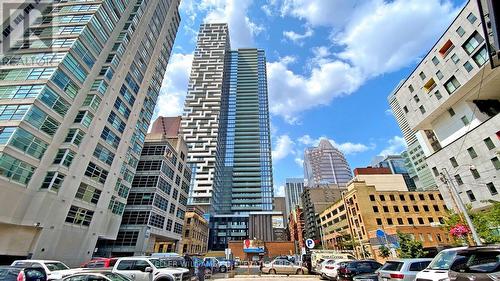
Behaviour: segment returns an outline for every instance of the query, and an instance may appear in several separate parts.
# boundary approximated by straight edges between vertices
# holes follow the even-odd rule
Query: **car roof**
[[[78,269],[75,273],[101,273],[112,272],[112,268],[80,268],[82,269]]]
[[[385,261],[388,262],[405,262],[426,261],[430,261],[433,259],[431,258],[402,258],[400,259],[392,259]]]
[[[121,260],[126,260],[143,259],[159,259],[162,257],[158,257],[144,256],[135,256],[131,257],[123,257],[118,259]]]
[[[21,262],[32,262],[47,263],[51,263],[55,262],[62,263],[61,261],[53,260],[16,260],[12,263]]]

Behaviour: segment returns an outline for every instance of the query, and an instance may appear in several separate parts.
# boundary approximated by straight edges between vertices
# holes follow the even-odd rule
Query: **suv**
[[[435,257],[426,269],[418,273],[416,280],[419,281],[450,280],[463,281],[474,280],[478,281],[487,280],[498,280],[498,276],[500,271],[500,248],[497,246],[480,246],[476,247],[462,247],[443,250]]]
[[[113,267],[118,259],[119,258],[95,258],[81,265],[82,268],[108,268]]]
[[[7,266],[0,266],[0,280],[5,281],[15,281],[19,280],[28,281],[46,281],[47,277],[46,273],[44,269],[40,267],[36,268],[26,268]]]
[[[352,280],[354,276],[367,273],[373,273],[383,265],[373,260],[358,260],[346,262],[345,266],[339,268],[337,276],[339,280]]]
[[[57,280],[72,274],[75,270],[71,270],[68,266],[63,263],[59,261],[49,260],[15,260],[11,265],[12,267],[23,268],[31,267],[32,268],[43,268],[46,274],[48,280]]]
[[[428,266],[432,259],[428,258],[413,258],[411,259],[403,259],[389,260],[379,269],[378,273],[381,281],[395,280],[414,281],[417,273],[423,270]]]
[[[136,281],[189,281],[190,277],[187,269],[179,268],[171,268],[166,260],[158,258],[146,257],[129,257],[118,259],[112,271],[114,273],[118,273],[126,276]]]

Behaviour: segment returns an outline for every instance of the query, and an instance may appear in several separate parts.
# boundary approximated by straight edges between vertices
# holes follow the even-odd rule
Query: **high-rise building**
[[[402,132],[405,141],[407,145],[407,148],[403,154],[404,154],[406,162],[406,166],[409,171],[409,175],[415,184],[416,188],[420,190],[436,189],[436,183],[430,169],[427,164],[424,153],[421,146],[417,140],[416,133],[409,125],[404,109],[400,106],[398,101],[395,96],[395,91],[388,98],[391,109]]]
[[[488,53],[489,45],[483,31],[477,1],[468,1],[446,31],[426,55],[407,79],[400,83],[391,96],[401,108],[401,113],[395,113],[398,120],[406,120],[409,129],[413,130],[424,157],[448,206],[453,209],[457,204],[450,193],[450,187],[454,184],[457,190],[456,194],[466,204],[471,204],[473,209],[486,207],[491,200],[499,200],[500,172],[499,148],[500,144],[500,96],[498,92],[498,81],[500,81],[500,68],[491,68]],[[403,118],[398,118],[396,114],[403,115]]]
[[[250,213],[272,211],[273,206],[272,173],[267,85],[265,52],[258,49],[246,49],[230,50],[227,24],[201,24],[191,73],[188,93],[181,127],[189,149],[189,160],[193,165],[193,174],[195,180],[190,190],[190,203],[205,207],[205,211],[211,213],[210,222],[210,249],[225,249],[229,240],[242,240],[248,238],[248,221]]]
[[[227,66],[230,48],[229,34],[227,24],[202,24],[199,31],[197,44],[194,54],[188,88],[181,125],[181,129],[189,150],[189,161],[193,166],[193,185],[190,190],[189,203],[204,207],[205,210],[209,210],[213,201],[213,188],[215,173],[215,169],[220,121],[221,101],[223,84],[230,81],[224,81],[224,73]]]
[[[389,168],[392,174],[401,174],[403,177],[409,190],[415,190],[416,188],[415,182],[413,180],[410,176],[407,168],[405,159],[400,155],[388,155],[386,156],[378,156],[373,159],[371,165],[373,167],[382,167]]]
[[[304,189],[304,179],[302,178],[287,178],[285,182],[285,189],[286,211],[286,217],[290,216],[290,212],[298,206],[302,207],[301,195]]]
[[[331,184],[339,187],[343,189],[352,178],[352,171],[343,153],[332,145],[328,139],[321,139],[319,145],[316,147],[306,148],[304,155],[304,175],[307,187],[314,187]]]
[[[0,230],[1,234],[0,255],[6,259],[25,257],[61,260],[76,266],[93,255],[98,239],[116,239],[125,205],[167,64],[180,19],[178,12],[179,1],[106,0],[102,1],[56,1],[41,12],[42,16],[32,23],[23,40],[16,43],[5,53],[0,66],[0,184],[2,191],[0,202]]]
[[[123,215],[119,232],[116,240],[107,241],[102,239],[97,247],[96,256],[146,255],[156,252],[179,252],[185,215],[191,175],[191,169],[186,165],[187,147],[179,131],[158,129],[163,126],[170,128],[179,128],[180,122],[180,117],[159,117],[153,124],[151,132],[147,134],[127,201]]]

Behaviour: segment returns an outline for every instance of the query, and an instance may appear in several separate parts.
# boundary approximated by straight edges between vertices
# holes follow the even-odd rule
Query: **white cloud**
[[[360,143],[355,143],[349,142],[339,143],[332,139],[327,138],[323,136],[318,138],[314,139],[309,135],[304,135],[298,138],[298,142],[306,146],[317,146],[321,139],[327,139],[331,142],[333,146],[338,148],[340,150],[346,155],[360,153],[370,150],[372,150],[375,148],[375,144],[370,144],[368,145]]]
[[[304,158],[296,157],[294,160],[297,165],[301,167],[303,167],[304,160],[302,159]]]
[[[276,143],[272,152],[272,156],[273,162],[275,162],[280,160],[288,156],[288,155],[292,153],[293,149],[294,143],[288,135],[282,135],[277,138]]]
[[[279,185],[281,186],[274,186],[274,197],[284,197],[285,195],[285,189],[284,185]]]
[[[389,116],[393,116],[393,113],[391,109],[390,108],[385,110],[385,114]]]
[[[252,0],[203,0],[200,5],[200,10],[208,12],[203,22],[210,23],[221,23],[225,22],[229,25],[231,44],[233,49],[245,47],[251,47],[255,44],[253,38],[261,32],[265,30],[264,26],[251,21],[247,14],[249,8],[252,4]]]
[[[382,151],[378,154],[383,156],[399,154],[404,150],[406,149],[406,144],[403,138],[399,136],[394,136],[394,137],[388,140],[388,146],[382,150]]]
[[[288,40],[292,41],[297,44],[302,45],[304,40],[305,39],[312,36],[314,32],[313,31],[310,27],[306,27],[306,29],[304,33],[302,34],[297,33],[294,31],[284,31],[283,34]]]
[[[174,116],[182,114],[184,101],[187,89],[193,54],[183,54],[177,53],[172,55],[167,66],[166,73],[163,80],[161,89],[155,110],[155,115],[154,119],[158,116]]]
[[[285,0],[281,7],[282,16],[289,15],[304,20],[306,25],[314,27],[323,26],[330,28],[332,45],[313,48],[313,58],[309,60],[310,72],[305,75],[295,73],[283,59],[268,64],[269,95],[272,114],[281,116],[289,123],[297,123],[301,112],[318,106],[330,104],[332,100],[338,97],[351,94],[368,80],[382,74],[398,70],[410,64],[427,51],[442,33],[458,12],[459,8],[454,7],[449,0],[396,0],[392,1],[376,0],[354,0],[350,1],[340,0]],[[330,53],[330,49],[338,51]]]

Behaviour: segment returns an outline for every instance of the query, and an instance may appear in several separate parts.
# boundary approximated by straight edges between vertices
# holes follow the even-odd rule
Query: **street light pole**
[[[460,212],[462,213],[468,225],[470,230],[474,241],[476,245],[480,246],[482,244],[474,226],[470,217],[468,214],[464,204],[461,198],[458,193],[457,189],[454,182],[452,180],[446,168],[441,169],[445,172],[441,175],[445,176],[447,185],[449,186],[451,185],[450,191],[452,198],[456,203]]]

